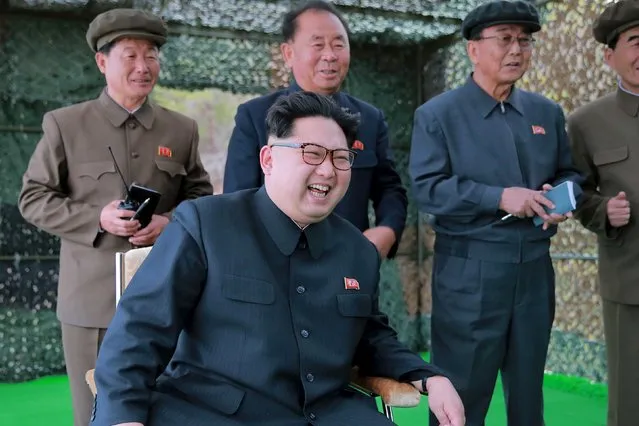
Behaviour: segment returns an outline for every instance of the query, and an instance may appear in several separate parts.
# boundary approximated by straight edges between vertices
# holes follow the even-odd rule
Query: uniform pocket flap
[[[598,166],[617,162],[622,161],[628,158],[628,148],[626,145],[621,147],[595,152],[593,155],[593,161],[594,165]]]
[[[104,162],[95,162],[81,163],[76,166],[78,172],[78,176],[87,176],[97,180],[105,173],[115,173],[115,167],[113,163],[114,162],[106,161]]]
[[[261,304],[273,304],[275,300],[275,294],[273,285],[269,282],[253,278],[239,276],[226,274],[222,286],[222,292],[223,296],[229,299],[243,302]]]
[[[192,372],[189,372],[176,378],[167,378],[159,387],[170,393],[168,388],[172,388],[188,398],[188,400],[196,402],[201,407],[210,407],[223,413],[229,415],[236,413],[245,395],[245,391],[231,384],[219,380],[215,380]]]
[[[186,171],[184,165],[174,161],[157,159],[156,158],[155,162],[158,168],[163,171],[168,173],[172,177],[179,175],[186,176]]]
[[[341,294],[337,296],[338,309],[341,315],[348,317],[363,317],[370,316],[372,312],[372,299],[370,295],[366,294]]]

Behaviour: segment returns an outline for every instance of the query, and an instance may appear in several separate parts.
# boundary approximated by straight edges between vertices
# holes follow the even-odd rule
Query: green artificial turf
[[[0,384],[0,401],[2,401],[0,412],[0,426],[68,426],[72,424],[70,393],[66,376],[55,376],[18,384]],[[545,401],[545,417],[547,426],[605,426],[607,396],[605,386],[598,384],[592,384],[583,379],[553,375],[547,375],[544,383]],[[396,423],[401,426],[426,426],[427,402],[425,397],[420,406],[415,408],[394,410]],[[499,381],[487,419],[486,426],[506,426],[505,410],[501,386]]]

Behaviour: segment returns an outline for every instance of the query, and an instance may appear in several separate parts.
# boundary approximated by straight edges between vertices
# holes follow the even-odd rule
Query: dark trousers
[[[458,388],[466,411],[467,426],[482,426],[493,394],[497,376],[500,370],[504,389],[509,426],[543,426],[543,401],[542,388],[547,351],[555,308],[555,291],[553,266],[549,254],[525,263],[504,263],[460,257],[435,253],[432,286],[433,301],[431,330],[432,336],[432,362],[451,374],[453,382]],[[430,426],[439,425],[431,413]]]
[[[312,420],[304,417],[300,410],[293,410],[275,401],[268,395],[263,395],[247,389],[238,410],[233,413],[224,413],[211,407],[206,408],[192,398],[182,395],[153,392],[149,414],[145,426],[319,426],[390,426],[395,425],[378,411],[376,406],[370,403],[370,398],[355,392],[345,391],[337,395],[333,395],[318,403],[308,414],[313,413]]]
[[[639,340],[637,336],[637,330],[639,330],[639,306],[616,303],[608,300],[603,300],[603,316],[607,355],[608,377],[608,405],[607,426],[636,426],[639,422],[639,406],[637,396],[639,389]]]

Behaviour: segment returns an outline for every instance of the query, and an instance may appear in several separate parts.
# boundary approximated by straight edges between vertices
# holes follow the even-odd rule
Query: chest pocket
[[[337,298],[338,309],[341,315],[347,317],[369,317],[372,313],[372,299],[370,295],[366,294],[339,294]]]
[[[275,303],[275,291],[273,285],[269,282],[251,278],[225,274],[222,286],[222,295],[228,299],[246,303],[263,304],[267,305]]]
[[[105,162],[97,162],[81,163],[76,166],[77,173],[79,177],[89,177],[95,180],[99,180],[102,175],[109,173],[114,173],[116,172],[114,164],[111,162],[107,161]]]
[[[370,168],[375,167],[378,163],[377,155],[374,149],[366,149],[362,150],[355,150],[357,154],[352,167],[355,168]]]
[[[155,161],[157,168],[169,174],[172,178],[178,176],[186,176],[186,171],[184,165],[180,163],[173,161],[168,160],[156,159]]]
[[[629,154],[627,146],[620,146],[622,147],[595,152],[593,155],[593,163],[597,166],[601,166],[618,163],[623,161],[627,159]]]

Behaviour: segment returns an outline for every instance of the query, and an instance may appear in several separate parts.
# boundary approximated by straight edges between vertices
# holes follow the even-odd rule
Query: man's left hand
[[[392,228],[385,226],[379,226],[370,228],[363,232],[364,236],[370,240],[376,247],[382,259],[386,258],[392,247],[396,243],[396,238],[395,233]]]
[[[129,242],[134,245],[140,247],[152,245],[170,220],[166,217],[161,215],[156,215],[154,214],[150,223],[144,228],[139,230],[129,238]]]
[[[566,221],[567,219],[572,217],[572,212],[569,212],[565,215],[553,213],[549,214],[549,219],[545,221],[542,226],[542,230],[546,230],[552,226],[555,226],[562,222]],[[542,187],[542,192],[544,193],[551,190],[553,187],[549,184],[544,184]]]
[[[429,405],[431,410],[439,422],[440,426],[465,426],[465,413],[463,404],[457,392],[451,382],[446,377],[440,376],[433,376],[426,380],[426,389],[422,389],[421,381],[412,382],[417,389],[423,392],[427,392]]]

